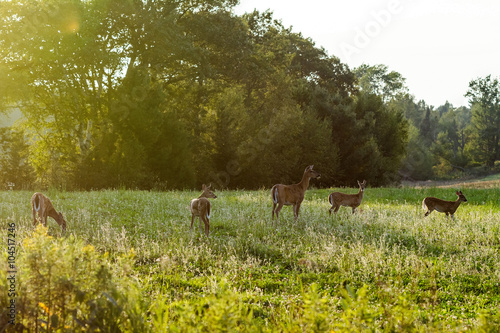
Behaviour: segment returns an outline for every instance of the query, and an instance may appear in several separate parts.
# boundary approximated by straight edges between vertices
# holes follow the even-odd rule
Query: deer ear
[[[460,192],[458,191],[455,193],[458,195],[460,195]]]
[[[202,184],[202,190],[205,190],[206,188],[205,184]]]

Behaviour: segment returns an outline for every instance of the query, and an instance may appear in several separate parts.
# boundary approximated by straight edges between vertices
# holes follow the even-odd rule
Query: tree
[[[34,179],[34,175],[33,170],[29,164],[27,159],[28,147],[22,132],[14,128],[0,128],[0,150],[1,154],[0,161],[0,183],[3,187],[13,183],[15,189],[29,189]]]
[[[350,138],[343,138],[340,150],[345,155],[344,168],[350,169],[349,176],[358,179],[369,179],[374,186],[386,184],[397,180],[397,172],[406,153],[406,146],[408,142],[408,125],[400,111],[388,108],[383,102],[381,96],[362,92],[358,95],[354,108],[355,119],[351,120],[356,131]],[[347,142],[352,142],[348,149],[342,147]]]
[[[432,169],[435,163],[435,158],[429,148],[421,138],[419,131],[414,125],[410,124],[408,134],[407,154],[402,164],[400,172],[403,178],[410,180],[424,180],[431,179],[434,175]]]
[[[463,107],[456,109],[450,104],[446,103],[443,107],[439,107],[438,111],[441,115],[438,123],[437,130],[438,134],[436,142],[432,145],[432,153],[447,164],[446,170],[442,171],[442,176],[450,172],[454,169],[463,172],[471,160],[464,150],[468,141],[468,136],[466,132],[466,128],[470,123],[470,109]]]
[[[420,135],[424,141],[425,141],[429,144],[431,144],[434,140],[434,135],[433,126],[434,122],[431,122],[431,110],[428,106],[425,110],[425,115],[421,122],[419,127]]]
[[[400,73],[393,71],[389,72],[387,65],[380,65],[370,66],[365,63],[354,70],[361,90],[367,93],[381,96],[382,100],[387,103],[387,102],[405,95],[408,93],[408,89],[405,84],[405,78]]]
[[[160,139],[160,133],[163,123],[162,101],[156,98],[159,86],[155,80],[167,85],[197,75],[194,70],[199,62],[191,39],[182,25],[182,18],[203,11],[215,11],[234,5],[234,1],[175,2],[165,1],[152,2],[103,0],[89,1],[63,1],[55,2],[47,0],[29,1],[1,2],[0,46],[2,54],[0,67],[8,72],[0,80],[0,86],[7,86],[11,82],[22,82],[8,90],[10,100],[19,105],[24,115],[22,126],[31,143],[29,160],[36,171],[40,185],[60,185],[90,188],[124,185],[136,186],[149,178],[158,177],[147,173],[154,169],[146,165],[150,159],[146,148]],[[190,176],[179,176],[179,180]]]
[[[469,100],[471,106],[472,116],[471,124],[472,140],[470,150],[477,162],[485,163],[491,169],[496,161],[500,159],[500,85],[499,80],[488,75],[484,78],[480,78],[470,81],[469,85],[469,89],[465,95]]]
[[[346,66],[340,63],[336,58],[328,57],[323,49],[316,48],[313,42],[283,27],[279,21],[273,19],[270,12],[260,13],[254,12],[244,16],[245,24],[248,28],[244,35],[249,37],[248,43],[240,44],[245,47],[239,67],[245,69],[245,75],[224,76],[226,83],[236,84],[238,89],[244,96],[242,100],[237,99],[235,95],[221,94],[222,100],[218,101],[216,95],[206,110],[214,121],[211,127],[216,129],[218,134],[212,137],[210,149],[213,149],[216,168],[212,173],[215,182],[224,185],[251,188],[255,188],[279,182],[295,181],[297,176],[294,166],[313,164],[331,169],[335,173],[337,162],[337,149],[332,140],[329,124],[319,113],[315,105],[315,100],[310,94],[318,89],[340,94],[347,95],[347,89],[355,79]],[[220,86],[221,82],[212,80],[209,87]],[[232,91],[224,87],[227,92]]]
[[[145,188],[182,188],[212,181],[223,187],[262,187],[278,182],[296,181],[296,166],[313,164],[328,171],[322,179],[324,186],[335,183],[351,184],[351,177],[370,175],[380,184],[393,180],[403,152],[400,143],[405,141],[405,122],[399,109],[388,107],[384,100],[401,92],[402,77],[389,73],[384,77],[386,89],[359,92],[354,73],[335,56],[330,56],[310,39],[285,27],[268,12],[255,12],[238,17],[231,10],[237,0],[184,1],[52,0],[18,1],[0,2],[0,70],[7,72],[0,77],[0,87],[7,87],[1,106],[11,102],[22,110],[24,117],[19,126],[28,140],[27,159],[35,171],[39,185],[89,189],[121,186]],[[359,165],[361,169],[353,171],[352,165]]]
[[[79,157],[98,145],[93,141],[97,136],[91,132],[98,129],[97,133],[104,131],[113,89],[117,86],[123,69],[122,57],[126,55],[126,49],[120,46],[119,32],[113,28],[106,5],[102,2],[63,1],[56,3],[49,1],[15,1],[2,3],[2,37],[0,43],[5,55],[4,60],[8,69],[7,76],[22,80],[25,86],[10,92],[14,95],[10,98],[18,103],[24,116],[22,127],[31,141],[29,161],[34,166],[40,185],[61,185],[61,181],[70,186],[67,176],[77,169]]]

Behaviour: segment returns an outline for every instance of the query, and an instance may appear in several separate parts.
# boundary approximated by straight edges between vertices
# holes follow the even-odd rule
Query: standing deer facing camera
[[[202,231],[202,220],[205,226],[205,233],[207,237],[209,234],[210,223],[209,218],[210,218],[211,202],[206,198],[217,198],[217,196],[210,190],[210,186],[206,186],[203,183],[202,187],[203,193],[196,199],[192,199],[190,203],[190,209],[192,214],[191,221],[191,225],[190,229],[192,229],[194,223],[195,217],[199,217],[200,222],[199,227],[200,225],[200,234]]]
[[[328,200],[332,206],[329,210],[330,216],[333,210],[336,214],[341,206],[348,206],[352,208],[352,213],[354,214],[356,209],[361,203],[363,198],[364,190],[366,187],[366,179],[362,182],[357,181],[359,186],[359,190],[357,194],[346,194],[338,192],[334,192],[330,194]]]
[[[39,221],[36,217],[37,213],[41,224],[45,226],[47,225],[47,217],[51,217],[61,226],[63,231],[66,231],[66,222],[63,217],[62,213],[56,211],[49,198],[42,194],[43,193],[35,192],[31,199],[31,202],[33,218],[33,226]]]
[[[425,197],[422,203],[422,207],[424,210],[427,209],[427,211],[424,216],[428,216],[431,212],[435,210],[439,212],[445,213],[447,218],[451,215],[451,216],[454,221],[454,214],[462,202],[467,202],[467,200],[460,190],[456,192],[458,197],[456,201],[447,201],[443,200],[433,197]]]
[[[272,214],[272,218],[274,221],[274,214],[276,214],[277,221],[279,221],[279,213],[283,206],[284,205],[292,205],[294,214],[295,220],[297,220],[299,213],[300,206],[304,198],[305,192],[309,186],[309,182],[311,178],[318,179],[321,175],[313,169],[313,165],[309,165],[305,170],[301,182],[297,184],[289,185],[277,184],[272,187],[271,191],[273,203]]]

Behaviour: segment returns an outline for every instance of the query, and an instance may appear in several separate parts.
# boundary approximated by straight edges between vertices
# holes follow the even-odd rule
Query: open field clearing
[[[457,209],[454,221],[437,212],[423,218],[422,199],[428,195],[455,201],[457,188],[367,188],[358,214],[352,215],[350,208],[342,207],[337,215],[328,216],[328,195],[333,189],[309,190],[301,208],[299,220],[295,223],[291,207],[283,207],[279,224],[271,222],[271,191],[218,191],[212,202],[210,237],[202,236],[197,229],[190,231],[189,201],[199,195],[199,191],[154,192],[138,191],[46,192],[58,211],[63,211],[69,229],[63,236],[59,226],[50,218],[47,228],[33,229],[30,202],[31,192],[0,192],[0,213],[3,246],[6,250],[8,239],[15,239],[15,290],[16,322],[32,330],[77,331],[224,331],[345,332],[360,331],[423,332],[498,331],[500,327],[500,228],[499,186],[476,188],[460,186],[468,200]],[[8,320],[9,290],[8,272],[9,252],[2,250],[0,291],[0,332]],[[356,193],[358,189],[351,189],[337,189],[347,193]]]
[[[428,181],[408,182],[406,185],[410,187],[420,188],[425,187],[451,188],[469,188],[473,189],[492,188],[500,188],[500,174],[495,174],[493,175],[478,179],[477,178],[468,180],[444,181]]]

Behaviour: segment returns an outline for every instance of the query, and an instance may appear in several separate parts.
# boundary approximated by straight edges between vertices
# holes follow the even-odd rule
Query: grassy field
[[[0,289],[0,332],[8,322],[9,290],[9,259],[15,261],[16,323],[34,331],[100,331],[147,332],[178,331],[351,332],[355,331],[396,332],[496,332],[500,330],[500,228],[499,185],[480,188],[460,186],[469,202],[460,206],[452,222],[436,211],[424,219],[421,202],[426,195],[455,201],[455,188],[420,187],[384,188],[367,188],[360,213],[353,215],[344,206],[336,216],[329,216],[327,197],[331,190],[309,190],[302,206],[299,220],[294,222],[291,207],[283,207],[279,224],[271,223],[271,202],[269,190],[216,192],[218,198],[213,200],[210,237],[202,236],[198,230],[190,231],[189,201],[200,193],[192,191],[175,192],[115,191],[71,192],[50,191],[46,193],[68,221],[68,231],[63,236],[58,225],[51,219],[47,228],[32,228],[30,201],[31,192],[0,192],[0,215],[4,250],[10,238],[16,240],[14,258],[3,250]],[[358,189],[341,189],[354,194]]]

